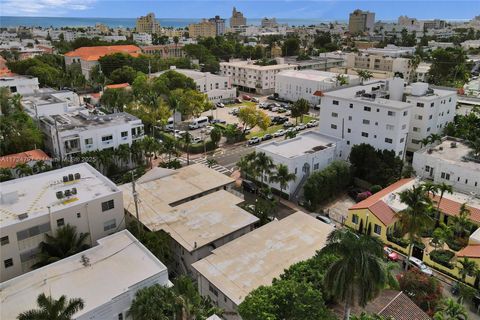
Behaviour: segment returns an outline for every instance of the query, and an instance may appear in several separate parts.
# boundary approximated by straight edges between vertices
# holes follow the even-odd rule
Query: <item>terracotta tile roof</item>
[[[315,96],[321,97],[324,96],[323,92],[319,90],[316,91],[312,94]]]
[[[440,203],[439,210],[445,214],[452,216],[456,216],[459,214],[462,203],[457,202],[447,198],[443,197]],[[467,205],[466,207],[470,212],[470,219],[475,222],[480,223],[480,210],[479,208],[475,208]],[[436,196],[431,198],[438,203],[438,200],[441,198],[438,196]]]
[[[83,60],[90,61],[96,61],[101,57],[107,55],[115,53],[125,53],[129,54],[134,57],[138,56],[142,49],[134,45],[115,45],[113,46],[102,46],[86,47],[82,47],[70,52],[66,53],[65,56],[70,57],[78,57]]]
[[[385,196],[396,190],[405,184],[408,183],[414,179],[415,178],[405,178],[407,179],[402,179],[383,189],[364,200],[356,204],[349,209],[364,209],[368,208],[375,203]]]
[[[480,258],[480,245],[469,245],[457,252],[457,257]]]
[[[126,88],[130,86],[129,83],[119,83],[121,84],[116,84],[106,85],[105,88],[109,89],[113,89]]]
[[[46,161],[51,159],[45,152],[39,149],[27,151],[15,154],[5,155],[7,156],[0,157],[0,168],[15,168],[16,165],[22,163],[27,163],[31,161],[36,161],[41,160]]]
[[[375,203],[368,208],[386,227],[396,220],[396,214],[384,201],[380,200]]]

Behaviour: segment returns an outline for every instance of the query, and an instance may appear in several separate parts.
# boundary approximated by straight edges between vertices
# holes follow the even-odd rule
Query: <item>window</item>
[[[51,230],[50,225],[50,221],[46,223],[41,225],[37,225],[17,232],[17,240],[19,241],[44,233],[48,232]]]
[[[422,103],[417,103],[416,106],[422,108],[424,107],[424,104]]]
[[[331,116],[335,118],[339,117],[338,116],[338,113],[332,112]]]
[[[331,129],[337,129],[337,125],[333,124],[331,124]]]
[[[364,119],[363,119],[362,123],[367,125],[370,124],[370,120]]]
[[[350,121],[352,121],[352,116],[349,116],[348,119]]]
[[[419,144],[420,142],[420,140],[414,139],[413,139],[410,141],[414,144]]]
[[[406,124],[403,124],[402,126],[402,130],[406,129]]]
[[[400,141],[400,143],[403,143],[405,139],[406,138],[401,138]]]
[[[429,126],[426,131],[429,132],[430,132],[431,128]]]
[[[214,288],[209,282],[209,291],[213,293],[214,295],[218,297],[218,292],[216,288]]]
[[[349,127],[347,130],[347,133],[351,133],[351,129]]]
[[[7,268],[12,267],[13,265],[13,259],[11,258],[4,260],[4,267]]]
[[[64,218],[60,218],[62,219],[57,219],[57,227],[61,227],[65,225],[65,223]]]
[[[415,117],[416,120],[422,120],[423,118],[423,116],[421,115],[416,114]]]
[[[413,127],[413,131],[415,132],[419,132],[420,130],[421,129],[417,127]]]
[[[353,214],[352,217],[352,223],[357,224],[358,224],[358,221],[359,219],[357,214]]]
[[[9,244],[9,238],[8,236],[4,236],[0,238],[0,242],[1,246],[3,246]]]
[[[404,111],[403,114],[403,116],[407,116],[408,115],[408,111]]]
[[[318,170],[319,168],[319,164],[317,163],[318,164],[314,164],[314,170]]]
[[[394,130],[394,125],[387,124],[386,127],[386,129],[390,131]]]
[[[370,112],[371,110],[371,108],[366,106],[364,106],[364,111]]]
[[[468,179],[465,179],[465,184],[468,184]]]
[[[394,141],[390,138],[385,138],[385,142],[387,143],[391,143],[390,144]]]
[[[380,226],[376,224],[374,226],[374,231],[376,234],[381,235],[381,228],[382,230],[381,226]]]
[[[121,136],[122,138],[127,137],[128,137],[128,131],[123,131],[122,133],[121,131]]]
[[[434,107],[434,102],[432,102],[430,106],[433,107]]]
[[[113,136],[111,135],[107,135],[109,136],[104,136],[102,137],[102,141],[104,142],[108,141],[113,140]]]
[[[123,317],[123,313],[119,313],[118,316],[118,320],[123,320],[124,318]]]
[[[393,111],[388,111],[387,115],[388,113],[388,116],[395,116],[395,112]]]
[[[368,133],[364,132],[363,132],[360,134],[364,137],[368,137],[370,135]]]
[[[88,138],[86,139],[85,140],[85,144],[88,145],[89,145],[93,144],[93,138]]]
[[[110,220],[109,220],[105,222],[104,223],[104,231],[109,231],[107,230],[115,229],[116,227],[116,220],[114,219]]]
[[[351,102],[349,105],[349,108],[353,109],[353,104]]]
[[[441,174],[441,178],[447,180],[451,179],[450,178],[450,174],[448,173],[442,172]]]
[[[347,140],[347,145],[350,145],[350,141]]]
[[[339,105],[339,101],[335,100],[333,100],[332,103],[334,105]]]
[[[75,215],[77,215],[77,218],[81,218],[81,213],[79,212]]]
[[[105,202],[102,202],[102,212],[109,210],[114,208],[114,201],[113,199]]]

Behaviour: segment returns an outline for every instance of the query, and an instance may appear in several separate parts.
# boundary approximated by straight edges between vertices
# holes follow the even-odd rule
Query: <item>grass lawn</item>
[[[277,125],[271,126],[266,130],[265,131],[261,130],[256,132],[252,132],[245,137],[248,139],[250,139],[254,137],[261,137],[268,133],[271,134],[272,134],[279,130],[283,128],[283,125],[279,124],[281,125]]]
[[[307,123],[312,120],[319,120],[316,118],[311,116],[305,115],[303,117],[303,121],[301,121],[301,117],[298,118],[298,122],[299,124],[302,123],[306,124]],[[295,123],[294,121],[293,123]]]
[[[229,108],[234,107],[249,106],[251,105],[256,106],[256,103],[249,101],[244,101],[241,103],[236,103],[230,104],[226,104],[225,107]]]

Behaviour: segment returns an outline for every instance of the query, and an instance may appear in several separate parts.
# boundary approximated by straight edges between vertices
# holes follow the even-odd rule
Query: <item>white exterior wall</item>
[[[199,294],[203,297],[208,297],[212,300],[214,304],[226,311],[221,316],[227,320],[241,320],[241,317],[238,315],[237,310],[238,306],[231,300],[222,292],[216,288],[202,275],[198,273],[197,277],[197,281]],[[211,292],[210,288],[216,289],[217,295],[212,291]]]
[[[64,56],[65,60],[65,65],[68,66],[72,64],[73,63],[80,63],[82,73],[88,81],[90,77],[90,72],[93,67],[99,64],[98,61],[90,61],[84,60],[79,57],[76,57]]]
[[[5,87],[9,88],[12,93],[17,93],[22,95],[26,95],[33,94],[39,90],[38,78],[34,77],[31,78],[27,77],[2,77],[0,80],[0,87]]]

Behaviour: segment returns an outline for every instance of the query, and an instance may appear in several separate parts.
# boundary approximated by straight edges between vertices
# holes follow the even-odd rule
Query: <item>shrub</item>
[[[455,250],[453,251],[458,251],[462,249],[467,244],[465,244],[458,239],[450,239],[452,238],[448,239],[447,238],[446,242],[450,249]]]
[[[160,163],[158,166],[160,167],[174,169],[178,169],[182,167],[180,161],[177,159],[173,159],[173,160],[165,162]]]
[[[407,248],[408,246],[408,241],[405,239],[398,237],[392,236],[394,235],[387,234],[387,240],[398,245],[403,248]]]
[[[356,198],[356,202],[359,202],[364,200],[371,196],[373,194],[369,191],[364,191],[366,192],[359,193]]]
[[[402,291],[410,297],[414,303],[431,316],[434,312],[442,298],[442,287],[440,282],[434,277],[428,276],[414,267],[398,276],[400,290]]]
[[[435,250],[430,253],[430,256],[431,260],[444,266],[450,269],[453,269],[454,267],[450,262],[453,257],[455,256],[454,252],[453,252],[449,250]]]
[[[374,194],[380,191],[381,189],[382,191],[382,187],[379,185],[373,185],[372,187],[371,185],[370,191],[373,195]]]

